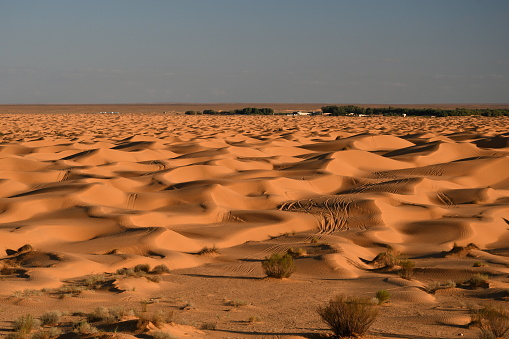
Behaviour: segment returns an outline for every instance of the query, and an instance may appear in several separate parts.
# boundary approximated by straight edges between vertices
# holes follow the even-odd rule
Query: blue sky
[[[212,102],[367,103],[509,103],[509,0],[308,0],[180,0],[85,0],[0,0],[0,103],[85,103]]]

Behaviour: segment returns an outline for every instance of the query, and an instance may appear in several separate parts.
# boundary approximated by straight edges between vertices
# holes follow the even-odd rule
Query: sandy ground
[[[133,310],[137,313],[172,312],[173,323],[157,329],[127,330],[124,338],[161,331],[174,334],[177,338],[319,338],[329,333],[315,309],[338,293],[373,298],[378,290],[387,290],[392,295],[368,333],[370,338],[477,338],[480,329],[467,326],[471,319],[469,309],[492,303],[504,305],[509,294],[509,118],[458,117],[452,118],[255,117],[173,116],[162,114],[2,114],[0,124],[0,250],[0,335],[9,335],[15,318],[28,314],[38,317],[46,311],[59,310],[65,314],[59,327],[65,332],[99,306],[125,310],[125,327]],[[297,271],[288,279],[267,279],[259,262],[270,254],[284,252],[291,248],[303,250],[295,260]],[[372,259],[390,247],[417,265],[412,280],[401,279],[395,269],[379,269]],[[159,275],[132,276],[113,274],[121,268],[132,268],[139,264],[166,265],[172,272]],[[461,284],[476,274],[489,275],[489,286],[472,290]],[[428,286],[451,281],[458,286],[427,294]],[[115,332],[100,321],[96,325],[105,332]],[[201,255],[200,250],[214,247],[218,249]]]

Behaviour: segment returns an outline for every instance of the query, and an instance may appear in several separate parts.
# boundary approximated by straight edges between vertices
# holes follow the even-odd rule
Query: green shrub
[[[217,326],[217,323],[215,322],[206,322],[208,323],[204,323],[199,327],[203,330],[216,330]]]
[[[414,262],[410,260],[401,260],[399,263],[400,269],[398,272],[401,278],[409,280],[412,279],[415,266]]]
[[[479,325],[481,329],[481,336],[485,338],[503,338],[509,331],[509,311],[505,308],[496,308],[490,306],[477,311],[478,321]]]
[[[388,302],[390,298],[390,293],[385,290],[381,290],[377,292],[376,293],[376,299],[378,300],[378,304],[380,305]]]
[[[291,255],[287,254],[280,253],[276,253],[266,258],[262,262],[262,267],[265,273],[268,277],[279,278],[287,278],[294,272],[296,268],[295,264]]]
[[[143,272],[148,273],[150,270],[150,265],[148,264],[139,264],[135,266],[133,270],[135,271],[133,272]]]
[[[202,248],[199,252],[196,253],[199,255],[204,255],[219,254],[220,252],[218,248],[214,245],[213,247],[206,247]]]
[[[474,261],[473,267],[482,267],[486,266],[486,264],[482,262],[478,261],[476,261],[475,263]]]
[[[15,320],[14,325],[13,327],[15,331],[21,334],[28,334],[34,329],[40,326],[40,322],[36,319],[34,319],[32,315],[28,314],[28,315],[23,316]]]
[[[62,315],[61,312],[57,311],[51,311],[49,312],[45,312],[45,313],[41,315],[40,319],[42,323],[42,325],[51,326],[57,325],[60,321]]]
[[[378,314],[378,311],[371,301],[367,298],[355,297],[351,297],[343,295],[337,295],[324,306],[319,307],[317,311],[323,320],[331,329],[336,336],[341,337],[345,337],[360,336],[367,332],[369,328],[375,320]]]
[[[383,252],[378,254],[372,261],[374,267],[377,268],[391,268],[399,264],[400,261],[398,257],[400,253],[391,247],[389,247]]]
[[[470,279],[465,282],[468,286],[468,287],[472,289],[480,288],[488,288],[489,286],[488,277],[487,275],[479,274],[474,274]]]
[[[154,267],[151,273],[158,274],[170,273],[170,269],[165,265],[163,264],[161,264]]]
[[[75,325],[74,330],[76,332],[80,334],[88,334],[97,333],[98,331],[98,329],[87,322],[86,321],[82,321]]]

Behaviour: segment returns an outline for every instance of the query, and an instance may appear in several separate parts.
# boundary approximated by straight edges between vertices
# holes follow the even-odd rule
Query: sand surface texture
[[[471,321],[468,308],[488,302],[504,303],[509,285],[509,118],[400,118],[170,116],[161,114],[2,114],[0,124],[0,251],[0,334],[8,334],[15,318],[29,313],[37,317],[51,309],[65,312],[61,327],[100,306],[151,312],[173,312],[173,322],[152,330],[149,323],[143,333],[162,331],[184,338],[247,338],[318,337],[327,333],[327,326],[320,321],[315,309],[339,292],[370,297],[383,288],[391,293],[391,302],[380,308],[380,315],[369,332],[372,338],[476,338],[480,329],[466,326]],[[266,279],[259,261],[272,254],[292,249],[301,249],[295,260],[298,269],[288,280]],[[372,259],[390,247],[417,264],[413,280],[401,279],[395,269],[380,269]],[[172,272],[142,276],[113,274],[118,270],[142,264],[167,266]],[[460,286],[475,273],[489,275],[489,286],[474,290]],[[427,285],[455,281],[458,286],[427,294]],[[101,322],[97,324],[104,332],[115,332]],[[125,338],[136,335],[136,330],[126,330]]]

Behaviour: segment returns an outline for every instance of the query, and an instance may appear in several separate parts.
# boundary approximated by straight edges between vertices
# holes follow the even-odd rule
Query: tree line
[[[329,113],[334,116],[351,115],[356,115],[360,114],[369,115],[400,116],[404,115],[409,116],[436,116],[440,117],[455,116],[469,116],[473,115],[484,116],[509,116],[509,109],[478,109],[458,108],[449,110],[445,109],[431,108],[399,108],[397,107],[367,108],[351,105],[342,106],[331,105],[327,106],[323,106],[321,109],[323,113]]]
[[[360,115],[406,116],[435,116],[439,117],[458,116],[472,116],[472,115],[493,117],[498,116],[509,116],[509,109],[487,109],[489,108],[477,109],[460,108],[452,109],[424,108],[410,108],[388,107],[373,108],[369,107],[365,108],[353,105],[345,105],[343,106],[331,105],[321,107],[322,113],[326,113],[335,116]],[[199,111],[190,110],[185,112],[186,115],[265,115],[284,114],[282,113],[275,113],[272,108],[260,108],[246,107],[248,108],[237,109],[226,111],[217,111],[210,109]]]
[[[271,108],[257,108],[247,107],[249,108],[237,109],[229,111],[217,111],[209,109],[201,111],[194,111],[190,110],[185,112],[186,115],[202,115],[200,114],[209,115],[270,115],[274,114],[274,110]]]

